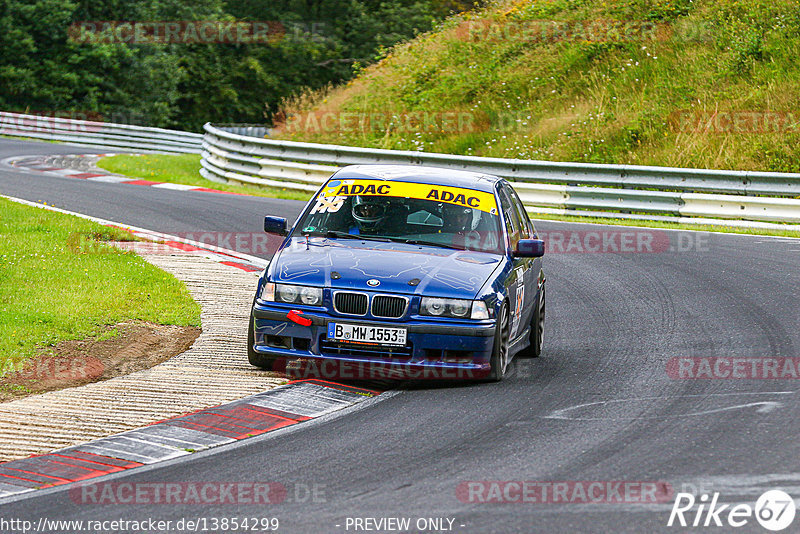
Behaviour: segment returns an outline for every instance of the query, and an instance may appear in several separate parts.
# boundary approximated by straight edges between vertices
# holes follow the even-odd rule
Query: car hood
[[[340,289],[370,290],[393,293],[414,294],[470,299],[475,298],[486,281],[501,262],[503,256],[489,253],[455,250],[401,243],[319,238],[310,238],[307,243],[305,237],[292,239],[273,260],[270,270],[273,281],[303,285],[322,286]],[[367,284],[368,280],[379,281],[377,287]]]

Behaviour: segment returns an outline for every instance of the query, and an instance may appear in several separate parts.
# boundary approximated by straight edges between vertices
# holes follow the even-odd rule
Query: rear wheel
[[[542,351],[544,335],[545,315],[545,286],[542,285],[531,320],[530,329],[529,346],[524,350],[524,355],[531,358],[539,357]]]
[[[509,336],[509,321],[507,304],[503,303],[497,321],[493,350],[490,362],[491,369],[488,378],[489,381],[501,381],[505,376],[508,364],[509,356],[508,346]]]
[[[247,346],[248,358],[250,364],[268,371],[272,371],[274,367],[275,358],[270,356],[264,355],[259,353],[254,350],[255,341],[254,330],[254,316],[252,310],[251,311],[248,328]]]

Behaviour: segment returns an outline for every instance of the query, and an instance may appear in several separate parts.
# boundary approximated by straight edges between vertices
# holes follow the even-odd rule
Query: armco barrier
[[[474,157],[411,151],[397,151],[263,139],[269,130],[260,125],[204,125],[205,134],[138,126],[0,112],[0,134],[58,141],[79,145],[146,152],[202,153],[200,174],[212,181],[231,182],[312,192],[341,166],[353,164],[400,164],[425,165],[499,175],[511,181],[530,212],[685,222],[734,224],[742,226],[773,226],[777,223],[800,223],[800,174],[692,169],[619,165],[606,165]]]
[[[800,174],[571,163],[477,157],[293,142],[244,136],[208,123],[204,127],[201,174],[212,181],[233,182],[314,192],[323,181],[342,166],[354,164],[402,164],[425,165],[499,175],[510,180],[531,213],[550,213],[665,221],[736,224],[742,226],[766,226],[770,223],[800,223],[800,194]]]
[[[201,151],[202,134],[166,129],[100,122],[4,112],[0,112],[0,134],[55,141],[83,146],[117,149],[126,149],[142,152],[196,153]]]

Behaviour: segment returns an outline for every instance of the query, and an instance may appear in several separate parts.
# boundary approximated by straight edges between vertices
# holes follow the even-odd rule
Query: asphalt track
[[[222,504],[146,504],[103,506],[82,503],[66,488],[45,489],[21,500],[0,504],[0,519],[144,520],[150,518],[177,521],[183,518],[278,517],[281,532],[356,532],[346,518],[387,517],[454,519],[452,532],[645,532],[681,530],[666,526],[673,499],[658,504],[597,502],[523,503],[465,503],[457,494],[458,485],[472,481],[565,481],[573,484],[592,481],[662,481],[675,491],[719,492],[720,503],[751,503],[767,489],[782,489],[800,498],[800,417],[798,413],[800,382],[790,379],[724,379],[676,380],[667,375],[667,362],[674,357],[797,357],[800,338],[800,241],[752,236],[666,232],[670,239],[688,249],[647,253],[549,253],[545,258],[548,304],[544,354],[537,360],[518,360],[509,378],[501,384],[411,384],[349,413],[113,477],[114,482],[281,482],[290,495],[284,503],[257,506]],[[290,201],[174,191],[43,176],[0,168],[0,193],[163,232],[211,231],[259,232],[263,214],[295,215],[301,204]],[[0,159],[13,155],[92,152],[84,148],[0,139]],[[536,229],[545,232],[615,231],[611,228],[540,221]],[[736,532],[767,532],[753,518]],[[317,487],[316,499],[305,496],[310,487]],[[695,531],[732,531],[728,526]],[[799,517],[787,531],[797,531]]]

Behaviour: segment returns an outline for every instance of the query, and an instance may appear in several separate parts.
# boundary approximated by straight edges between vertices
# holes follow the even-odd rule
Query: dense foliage
[[[382,61],[366,69],[358,78],[333,90],[317,90],[285,103],[286,123],[276,134],[294,140],[385,148],[524,159],[800,172],[800,3],[796,0],[495,0],[485,8],[449,18],[434,31],[392,48]]]
[[[123,0],[0,0],[0,110],[94,118],[105,120],[198,130],[204,122],[266,122],[280,100],[304,87],[315,88],[349,79],[358,65],[369,64],[382,48],[430,29],[437,19],[466,6],[442,0],[224,0],[158,0],[131,2]],[[75,36],[75,27],[87,22],[102,31],[100,21],[259,21],[271,23],[270,41],[257,43],[229,42],[132,42],[109,38],[82,39]]]

